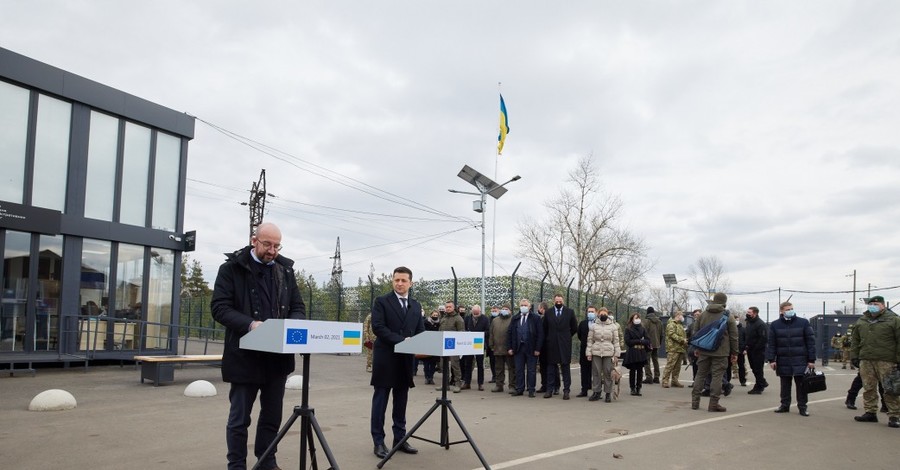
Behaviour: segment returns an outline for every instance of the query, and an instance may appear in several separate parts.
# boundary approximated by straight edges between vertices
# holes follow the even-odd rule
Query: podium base
[[[445,372],[442,376],[442,395],[423,416],[389,452],[376,466],[380,469],[395,454],[402,445],[412,438],[438,445],[447,449],[452,445],[469,443],[485,469],[490,470],[490,467],[463,423],[447,396],[449,370],[449,357],[442,357],[442,367]],[[441,409],[441,430],[440,441],[435,441],[413,435],[437,409]],[[467,439],[454,442],[450,442],[449,437],[448,410]]]

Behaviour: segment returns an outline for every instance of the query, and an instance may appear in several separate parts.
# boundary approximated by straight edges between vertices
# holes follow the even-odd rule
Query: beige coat
[[[621,354],[620,346],[619,327],[611,318],[604,323],[597,320],[589,327],[587,338],[586,356],[609,357],[617,357]]]

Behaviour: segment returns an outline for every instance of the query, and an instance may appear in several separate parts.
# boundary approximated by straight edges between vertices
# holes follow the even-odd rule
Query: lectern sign
[[[356,323],[306,320],[282,319],[266,321],[261,325],[241,338],[240,348],[279,353],[361,353],[362,323]]]

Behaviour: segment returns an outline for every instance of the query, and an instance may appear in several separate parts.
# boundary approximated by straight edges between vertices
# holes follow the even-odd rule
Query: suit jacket
[[[402,310],[401,305],[395,293],[392,291],[387,294],[376,298],[372,310],[372,329],[376,337],[373,349],[373,363],[372,376],[370,384],[374,386],[391,388],[398,387],[414,388],[413,377],[413,354],[394,353],[394,346],[409,337],[415,336],[425,330],[424,321],[421,315],[421,305],[414,299],[408,298],[408,307],[405,314]]]
[[[520,313],[515,315],[510,322],[507,334],[507,349],[517,353],[522,349],[530,354],[541,351],[541,346],[544,342],[544,335],[539,314],[532,312],[528,312],[525,328],[526,326],[529,330],[528,341],[524,344],[520,343],[518,337],[522,314]]]
[[[543,319],[543,326],[545,338],[545,351],[547,363],[552,364],[560,363],[567,364],[571,362],[572,352],[572,337],[577,331],[577,323],[574,312],[571,308],[563,306],[561,310],[561,314],[557,317],[555,306],[551,306],[545,313]]]

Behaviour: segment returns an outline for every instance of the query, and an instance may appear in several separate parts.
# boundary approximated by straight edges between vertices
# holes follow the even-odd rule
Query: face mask
[[[497,317],[499,314],[499,312],[497,311],[491,311],[491,316],[493,317]]]
[[[436,316],[432,316],[430,317],[432,322],[437,322],[439,319],[440,318]]]
[[[588,312],[587,315],[587,319],[590,321],[594,321],[596,318],[596,313],[594,312]]]
[[[520,306],[520,313],[524,314],[528,312],[529,310],[529,308],[525,306]]]
[[[633,324],[638,325],[642,324],[641,323],[641,319],[638,318],[638,319],[633,320]]]
[[[795,316],[795,312],[792,308],[792,310],[785,311],[783,315],[787,319],[793,318]]]
[[[561,309],[563,305],[563,303],[561,302],[557,302],[559,303],[555,303],[556,308],[560,308]]]
[[[599,316],[599,320],[602,322],[606,322],[608,319],[608,315],[602,314]]]
[[[500,311],[500,315],[505,317],[510,315],[510,311],[507,309],[503,309]]]
[[[881,309],[879,306],[875,305],[869,305],[867,306],[868,312],[875,314],[873,313],[877,313],[882,310]]]

